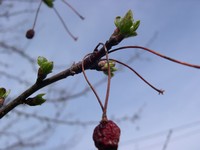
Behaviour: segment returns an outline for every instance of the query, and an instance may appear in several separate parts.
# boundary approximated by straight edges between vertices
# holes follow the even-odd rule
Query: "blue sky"
[[[94,1],[90,0],[78,1],[69,1],[86,19],[82,21],[69,9],[59,1],[55,1],[55,6],[59,11],[72,33],[79,37],[78,41],[74,42],[64,30],[64,29],[54,12],[43,5],[36,26],[36,35],[34,39],[30,41],[26,40],[22,34],[18,41],[26,46],[26,52],[35,58],[40,55],[44,56],[54,61],[56,65],[69,66],[74,62],[80,61],[86,54],[92,51],[99,42],[105,42],[112,33],[115,28],[113,21],[116,16],[123,16],[130,8],[134,13],[134,18],[141,21],[137,37],[126,39],[118,46],[135,45],[148,46],[149,48],[166,55],[189,63],[200,64],[199,55],[200,57],[200,45],[199,41],[200,37],[200,2],[196,0],[170,0],[166,1],[160,0],[125,0],[121,1],[111,0]],[[132,123],[128,121],[118,123],[122,130],[119,150],[161,150],[164,144],[169,129],[174,129],[171,136],[168,146],[168,150],[199,150],[200,124],[190,125],[182,130],[176,127],[189,124],[200,120],[199,116],[200,98],[200,82],[199,78],[200,74],[200,70],[195,69],[179,65],[157,57],[145,52],[135,49],[117,53],[110,56],[125,62],[136,52],[142,52],[141,58],[129,64],[150,82],[157,87],[165,90],[164,95],[159,95],[126,68],[118,72],[112,80],[110,98],[108,112],[109,117],[115,117],[131,116],[135,113],[142,107],[143,108],[139,119]],[[77,126],[76,127],[59,125],[45,148],[49,149],[56,146],[57,140],[65,142],[74,135],[80,138],[75,140],[78,144],[67,149],[75,150],[82,149],[93,150],[94,146],[92,139],[93,125],[85,128]],[[99,121],[101,116],[101,110],[92,92],[78,99],[69,102],[65,112],[60,118],[65,120],[69,113],[73,114],[70,119],[78,119],[84,121]],[[60,82],[55,86],[73,87],[76,82],[75,90],[83,89],[86,84],[82,75],[78,75],[68,80]],[[92,71],[87,72],[89,78],[93,83],[104,76],[103,74]],[[32,26],[34,14],[28,14],[22,17],[28,18],[28,22],[22,27],[24,31]],[[49,108],[44,105],[35,110],[42,112],[46,115],[52,114]],[[106,83],[96,89],[104,101]],[[28,80],[33,80],[36,76],[27,72],[23,76]],[[37,4],[31,5],[23,3],[22,7],[26,7],[37,8]],[[16,91],[13,90],[13,95],[24,90],[23,86]],[[22,68],[27,66],[24,62],[20,62]],[[10,89],[14,88],[15,83],[11,85]],[[9,62],[15,66],[15,62]],[[139,141],[135,139],[142,137]],[[18,73],[23,73],[20,69]],[[154,134],[164,132],[163,134]],[[29,70],[33,69],[29,66]],[[56,69],[55,73],[60,69]]]

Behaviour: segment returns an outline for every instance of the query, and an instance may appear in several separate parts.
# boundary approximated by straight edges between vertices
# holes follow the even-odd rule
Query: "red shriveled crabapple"
[[[120,129],[113,121],[109,120],[102,120],[99,125],[95,127],[93,134],[93,138],[95,145],[98,149],[99,150],[117,150],[120,137]]]

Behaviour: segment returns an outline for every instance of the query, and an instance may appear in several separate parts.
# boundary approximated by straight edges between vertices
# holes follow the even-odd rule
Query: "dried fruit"
[[[29,29],[26,33],[26,38],[28,39],[32,39],[34,37],[35,33],[36,32],[32,29]]]
[[[117,150],[120,137],[120,129],[113,121],[109,120],[102,120],[98,126],[94,129],[93,138],[95,145],[98,149],[99,150]]]

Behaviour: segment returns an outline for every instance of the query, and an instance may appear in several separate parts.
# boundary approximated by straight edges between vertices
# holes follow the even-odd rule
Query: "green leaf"
[[[121,32],[124,33],[129,33],[130,28],[133,26],[133,15],[131,10],[129,10],[124,17],[124,18],[121,19],[119,26]]]
[[[53,5],[54,0],[43,0],[43,1],[48,7],[53,8],[54,4]]]
[[[136,31],[138,28],[140,24],[140,20],[139,20],[135,22],[133,26],[134,26],[134,29],[132,30]]]
[[[120,16],[117,16],[114,22],[116,26],[119,30],[120,34],[121,34],[125,37],[135,36],[137,35],[136,31],[138,28],[140,24],[140,21],[139,20],[135,22],[134,23],[133,14],[131,10],[130,9],[122,19]]]

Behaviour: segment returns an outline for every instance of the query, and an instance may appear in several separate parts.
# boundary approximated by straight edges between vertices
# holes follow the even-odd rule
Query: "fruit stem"
[[[85,79],[88,84],[92,90],[96,97],[98,101],[103,112],[104,112],[104,108],[102,103],[96,91],[92,85],[89,81],[85,72],[84,65],[84,61],[86,58],[87,57],[91,55],[91,54],[92,53],[88,54],[83,58],[82,63],[82,71]]]
[[[41,5],[43,1],[44,0],[41,0],[39,4],[38,8],[36,12],[36,14],[33,25],[32,29],[36,28],[35,27],[38,16],[41,6]]]
[[[118,63],[125,66],[126,67],[136,74],[136,75],[148,85],[155,90],[160,94],[163,94],[164,92],[164,90],[158,89],[155,87],[141,76],[141,75],[128,65],[122,62],[115,59],[108,59],[110,60]]]
[[[111,78],[111,74],[109,61],[108,52],[106,47],[105,44],[101,43],[98,44],[103,45],[105,51],[107,63],[108,69],[108,76],[107,87],[106,96],[105,100],[103,113],[102,116],[102,120],[107,120],[107,109],[109,97],[110,90]]]
[[[176,63],[187,66],[195,68],[200,69],[200,65],[191,64],[177,60],[161,54],[155,51],[149,49],[145,47],[139,46],[123,46],[125,47],[121,47],[114,49],[110,50],[109,53],[111,53],[119,50],[130,49],[130,48],[141,49],[149,52],[160,57]]]
[[[76,14],[80,19],[84,20],[85,18],[74,8],[67,2],[64,0],[62,1]]]
[[[76,41],[79,39],[73,35],[70,31],[66,25],[64,21],[56,9],[53,7],[54,12],[55,12],[62,24],[69,35]]]

